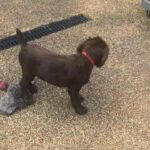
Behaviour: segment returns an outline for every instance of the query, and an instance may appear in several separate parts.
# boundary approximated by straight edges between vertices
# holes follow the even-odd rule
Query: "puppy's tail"
[[[17,38],[19,43],[21,46],[25,46],[27,44],[25,40],[21,31],[17,28],[16,31]]]

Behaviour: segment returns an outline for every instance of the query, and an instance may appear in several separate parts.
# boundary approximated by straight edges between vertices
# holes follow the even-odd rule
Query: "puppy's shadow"
[[[35,81],[38,88],[38,92],[39,93],[35,94],[36,103],[37,105],[41,105],[44,106],[40,109],[44,109],[42,110],[46,112],[45,113],[50,115],[51,116],[58,116],[62,118],[66,118],[71,108],[71,105],[69,97],[67,92],[65,88],[60,88],[47,83],[37,79],[36,81]]]

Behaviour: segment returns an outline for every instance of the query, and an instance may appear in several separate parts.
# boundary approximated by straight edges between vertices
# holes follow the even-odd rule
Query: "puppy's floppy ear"
[[[82,53],[83,47],[84,44],[83,43],[79,44],[79,46],[77,47],[77,51],[78,53]]]

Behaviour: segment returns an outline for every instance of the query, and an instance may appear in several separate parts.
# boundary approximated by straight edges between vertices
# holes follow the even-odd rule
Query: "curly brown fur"
[[[56,86],[62,87],[66,87],[70,96],[72,105],[75,110],[75,112],[81,115],[85,114],[87,112],[87,108],[84,107],[81,103],[84,99],[79,93],[80,90],[89,80],[93,67],[88,58],[82,55],[82,51],[85,50],[93,59],[95,63],[95,66],[100,67],[104,64],[108,56],[109,50],[108,46],[105,41],[101,38],[100,37],[90,38],[79,45],[77,49],[78,54],[66,55],[60,55],[53,53],[46,49],[34,44],[30,44],[26,43],[20,30],[18,29],[16,30],[17,34],[18,40],[21,45],[21,50],[19,54],[19,61],[22,68],[22,79],[20,82],[20,86],[21,86],[23,90],[30,89],[32,89],[32,85],[31,82],[33,81],[34,77],[38,77],[38,78]]]

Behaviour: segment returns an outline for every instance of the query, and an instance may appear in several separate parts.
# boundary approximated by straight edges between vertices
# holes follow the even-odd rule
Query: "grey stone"
[[[16,111],[18,109],[20,109],[26,107],[26,106],[31,104],[33,102],[32,95],[28,90],[25,94],[22,95],[21,89],[19,85],[20,84],[16,84],[12,83],[8,88],[7,92],[6,93],[0,100],[0,111],[1,113],[6,115],[10,115]]]

